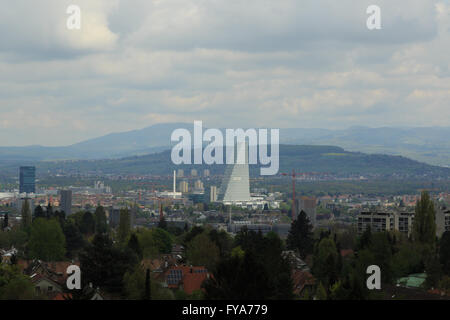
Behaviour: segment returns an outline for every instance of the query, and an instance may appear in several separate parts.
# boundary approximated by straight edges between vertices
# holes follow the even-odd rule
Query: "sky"
[[[67,145],[109,133],[139,129],[158,123],[203,121],[204,126],[225,128],[250,127],[284,128],[289,127],[328,128],[336,129],[354,126],[450,126],[450,3],[445,0],[301,0],[27,0],[0,0],[0,146],[47,145]],[[381,8],[381,30],[370,30],[366,27],[367,7],[374,4]],[[70,30],[66,27],[68,6],[74,4],[81,8],[81,30]]]

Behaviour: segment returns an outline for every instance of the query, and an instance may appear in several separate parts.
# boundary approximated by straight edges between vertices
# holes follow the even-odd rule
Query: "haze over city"
[[[232,318],[237,315],[273,319],[283,311],[303,315],[308,307],[322,316],[324,311],[362,316],[354,307],[362,300],[450,300],[450,0],[147,0],[17,0],[0,4],[0,300],[112,300],[111,306],[99,308],[101,316],[117,307],[130,314],[120,301],[142,300],[146,316]],[[330,308],[317,308],[316,300],[359,300],[354,305],[334,303]],[[387,309],[370,307],[366,310],[384,317]],[[401,318],[418,303],[400,306]],[[64,305],[64,313],[87,310]],[[36,317],[36,308],[12,308],[15,313],[29,309]]]

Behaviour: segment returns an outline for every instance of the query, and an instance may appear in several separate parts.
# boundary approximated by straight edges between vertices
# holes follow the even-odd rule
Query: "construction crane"
[[[294,168],[292,171],[292,174],[284,173],[280,173],[284,176],[291,176],[292,178],[292,207],[291,218],[293,222],[295,218],[295,183],[296,173]]]
[[[317,175],[322,174],[324,173],[310,172],[295,172],[295,169],[293,169],[291,174],[287,173],[282,173],[280,174],[284,176],[288,176],[292,177],[292,209],[291,218],[293,222],[295,219],[296,214],[295,205],[295,185],[296,177],[304,175]]]

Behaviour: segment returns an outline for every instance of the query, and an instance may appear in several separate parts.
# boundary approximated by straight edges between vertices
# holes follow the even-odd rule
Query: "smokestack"
[[[174,196],[175,198],[176,186],[176,172],[174,169],[173,174],[173,190]]]

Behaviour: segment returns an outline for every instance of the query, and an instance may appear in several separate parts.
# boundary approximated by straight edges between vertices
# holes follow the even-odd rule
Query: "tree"
[[[24,229],[28,229],[31,225],[31,221],[32,221],[30,205],[28,201],[28,199],[25,199],[21,209],[22,225],[22,226]]]
[[[438,286],[441,278],[442,272],[441,264],[439,262],[439,258],[435,255],[431,255],[427,260],[425,264],[425,269],[427,276],[425,285],[429,288],[434,288]]]
[[[364,231],[360,237],[358,238],[357,245],[357,250],[362,250],[367,248],[371,245],[372,239],[372,234],[370,226],[368,226]]]
[[[442,291],[443,289],[445,293],[448,294],[450,293],[450,277],[446,275],[442,278],[442,279],[439,284],[439,287]]]
[[[231,251],[232,245],[232,239],[228,233],[223,230],[219,231],[215,230],[217,229],[212,229],[208,234],[209,237],[215,244],[219,249],[220,253],[220,256],[223,257],[227,256]]]
[[[79,255],[81,271],[83,275],[82,279],[85,285],[91,283],[95,286],[103,288],[109,292],[115,294],[119,294],[123,293],[123,277],[126,272],[133,272],[138,262],[137,256],[129,248],[121,249],[114,247],[110,238],[105,234],[96,234],[91,244],[85,248]]]
[[[191,294],[187,296],[187,299],[190,300],[204,300],[204,296],[205,296],[203,291],[201,290],[194,290]]]
[[[381,275],[383,283],[390,283],[392,279],[392,250],[391,245],[388,239],[388,233],[384,232],[381,232],[373,234],[371,244],[369,249],[373,254],[376,263],[383,271]]]
[[[234,257],[243,258],[245,254],[245,251],[239,246],[237,246],[233,248],[231,252],[231,257]]]
[[[80,226],[80,230],[83,234],[88,235],[95,233],[95,227],[96,229],[95,221],[94,217],[91,212],[87,211],[83,214]]]
[[[29,300],[34,298],[34,287],[31,280],[28,276],[23,275],[20,269],[17,265],[8,265],[0,264],[0,300]]]
[[[281,299],[285,300],[293,298],[293,287],[289,262],[282,258],[283,245],[281,240],[276,234],[270,233],[264,237],[261,232],[254,232],[244,228],[235,236],[235,248],[231,250],[231,255],[227,255],[221,258],[213,270],[214,276],[205,283],[206,299]]]
[[[365,281],[365,272],[363,276],[358,275],[359,270],[355,270],[354,268],[346,268],[345,276],[331,287],[330,292],[329,299],[334,300],[367,300],[369,297],[369,292],[366,286]]]
[[[194,226],[190,231],[185,234],[183,241],[184,246],[187,246],[188,243],[198,235],[204,232],[205,229],[203,227],[199,226]]]
[[[439,252],[440,262],[442,265],[442,269],[443,273],[449,276],[450,276],[450,231],[445,231],[442,236],[440,240]]]
[[[168,228],[167,222],[166,221],[164,217],[162,217],[159,222],[158,224],[158,228],[165,230],[169,229]]]
[[[58,261],[63,259],[66,251],[65,246],[65,237],[59,224],[55,219],[47,220],[42,218],[38,218],[33,222],[28,246],[30,251],[29,254],[31,258],[47,261]]]
[[[315,298],[317,299],[315,300],[327,300],[327,293],[325,288],[321,281],[320,283],[319,281],[319,285],[317,286]]]
[[[57,210],[54,214],[54,218],[56,218],[58,222],[59,222],[61,227],[63,228],[64,226],[66,215],[64,211],[59,211]]]
[[[98,233],[106,233],[107,231],[107,222],[106,215],[104,207],[99,205],[96,209],[95,212],[94,217],[95,215],[95,232]]]
[[[67,220],[64,225],[63,230],[66,240],[67,256],[68,258],[72,258],[76,256],[77,252],[78,252],[84,247],[85,243],[85,242],[81,233],[78,227],[75,223],[75,222],[71,220]]]
[[[140,246],[139,241],[135,233],[133,233],[130,237],[130,238],[127,245],[128,247],[129,248],[135,252],[139,259],[143,259],[143,255],[142,250]]]
[[[29,232],[28,234],[21,226],[14,226],[7,232],[0,232],[0,248],[8,248],[12,246],[13,246],[21,252],[25,252],[26,248],[26,244],[28,240],[29,236]]]
[[[251,252],[247,252],[243,258],[235,257],[224,259],[217,266],[214,276],[206,280],[204,284],[205,292],[205,298],[208,300],[246,300],[250,299],[255,300],[262,300],[269,299],[273,296],[274,291],[267,280],[269,276],[261,262],[258,261],[255,255]]]
[[[416,244],[409,242],[405,242],[399,246],[399,250],[394,255],[392,261],[393,274],[395,278],[398,278],[407,276],[410,274],[423,272],[424,266],[422,260],[421,248]]]
[[[145,294],[145,290],[146,282],[145,283],[146,275],[141,266],[137,266],[134,271],[127,271],[124,276],[123,280],[125,297],[130,300],[142,300]]]
[[[137,266],[133,269],[125,273],[123,280],[124,295],[126,299],[135,300],[170,300],[174,299],[174,295],[170,289],[164,288],[157,282],[151,280],[151,273],[149,269],[144,270],[141,266]]]
[[[415,213],[413,225],[413,230],[412,234],[414,241],[420,243],[429,245],[434,246],[436,237],[436,233],[435,212],[433,203],[427,191],[422,191],[421,199],[417,201],[415,209]]]
[[[327,237],[321,240],[316,247],[315,252],[313,258],[313,268],[312,270],[314,275],[327,289],[331,287],[337,280],[339,272],[337,269],[337,264],[338,260],[336,246],[333,240]]]
[[[54,214],[53,216],[53,208],[51,204],[49,203],[47,207],[46,214],[46,216],[48,219],[53,218]]]
[[[277,299],[291,299],[292,297],[293,287],[289,262],[282,257],[283,243],[276,233],[271,232],[264,236],[261,231],[258,232],[250,231],[246,228],[242,228],[235,238],[235,244],[241,247],[245,253],[251,253],[256,256],[258,261],[262,263],[268,276],[266,281],[270,288],[271,288],[273,297]]]
[[[150,300],[151,298],[151,283],[150,270],[148,267],[146,270],[146,274],[145,289],[144,300]]]
[[[151,235],[154,244],[160,253],[170,253],[172,249],[173,240],[171,234],[166,231],[162,229],[156,228],[151,230]]]
[[[41,218],[46,218],[46,215],[41,205],[39,205],[35,208],[34,213],[34,219]]]
[[[302,259],[305,259],[308,254],[312,253],[313,247],[313,233],[312,231],[313,227],[310,223],[306,213],[302,209],[297,219],[292,222],[290,231],[289,232],[287,240],[287,246],[289,249],[298,251]]]
[[[129,212],[128,208],[124,208],[120,210],[119,226],[119,230],[118,232],[119,236],[119,240],[122,242],[126,241],[127,238],[129,234],[131,226],[130,212]]]
[[[213,270],[220,257],[220,253],[219,249],[206,233],[201,234],[196,236],[188,245],[186,251],[186,255],[188,260],[192,265],[201,266],[205,266],[209,270]]]

